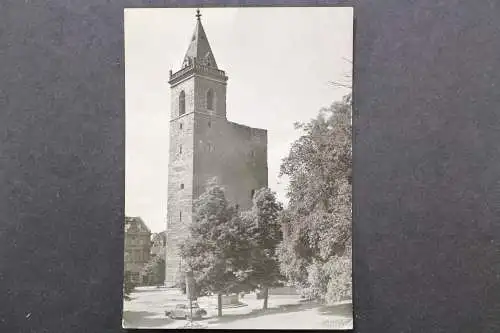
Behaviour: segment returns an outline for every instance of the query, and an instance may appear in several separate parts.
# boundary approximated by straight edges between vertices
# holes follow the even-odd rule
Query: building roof
[[[153,241],[158,241],[160,240],[164,242],[162,243],[166,242],[166,233],[165,231],[161,231],[163,232],[153,234],[152,237]]]
[[[125,217],[125,232],[136,232],[151,233],[150,229],[147,226],[143,220],[139,217]]]
[[[217,65],[201,21],[201,15],[198,9],[197,14],[196,26],[183,62],[183,67],[187,66],[191,64],[196,60],[198,63],[202,63],[206,66],[218,69]]]

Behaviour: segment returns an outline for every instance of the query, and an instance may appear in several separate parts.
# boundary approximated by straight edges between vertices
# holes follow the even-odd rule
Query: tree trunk
[[[222,294],[219,293],[218,296],[218,317],[221,317],[222,315]]]
[[[266,287],[263,288],[264,299],[263,306],[263,310],[267,310],[268,306],[268,303],[269,289]]]

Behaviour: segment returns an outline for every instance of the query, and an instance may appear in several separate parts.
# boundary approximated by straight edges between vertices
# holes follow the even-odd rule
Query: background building
[[[160,256],[164,256],[165,254],[166,238],[166,233],[164,230],[163,232],[157,233],[152,234],[151,253],[151,257]]]
[[[140,217],[125,217],[125,246],[124,250],[125,256],[125,271],[130,273],[131,279],[138,284],[143,284],[140,273],[150,258],[151,244],[151,231]]]
[[[193,203],[204,191],[208,181],[217,176],[218,183],[225,188],[227,198],[230,203],[244,209],[251,208],[253,195],[256,190],[267,186],[268,180],[267,157],[267,131],[238,124],[228,121],[226,114],[226,87],[228,78],[223,70],[219,69],[204,30],[198,12],[196,26],[180,70],[174,73],[170,72],[170,81],[172,98],[170,128],[169,173],[167,216],[166,272],[165,281],[166,286],[175,286],[181,263],[178,251],[178,244],[188,235],[188,227],[192,220]]]

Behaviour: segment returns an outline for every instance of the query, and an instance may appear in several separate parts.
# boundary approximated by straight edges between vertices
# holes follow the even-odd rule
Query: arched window
[[[182,90],[179,96],[179,115],[181,115],[185,114],[185,92],[183,91]]]
[[[209,110],[213,110],[214,108],[214,94],[212,89],[209,89],[207,92],[206,98],[207,108]]]

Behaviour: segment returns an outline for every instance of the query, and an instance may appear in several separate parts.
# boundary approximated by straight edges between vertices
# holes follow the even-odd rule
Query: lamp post
[[[187,269],[186,272],[186,293],[188,298],[190,311],[190,323],[192,324],[193,315],[192,310],[192,301],[194,290],[194,281],[193,272],[191,269]]]

